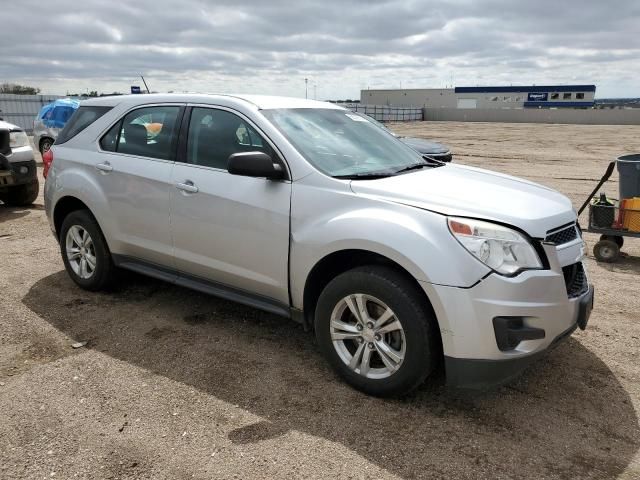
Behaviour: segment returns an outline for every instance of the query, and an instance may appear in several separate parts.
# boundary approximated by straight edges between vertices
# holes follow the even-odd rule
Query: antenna
[[[140,75],[142,80],[144,84],[148,94],[150,93],[149,89],[143,76],[141,75]]]

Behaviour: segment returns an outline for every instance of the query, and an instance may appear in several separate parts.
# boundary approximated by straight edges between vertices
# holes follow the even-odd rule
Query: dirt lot
[[[578,332],[513,383],[489,394],[472,395],[449,392],[437,379],[402,401],[368,398],[341,383],[320,358],[312,336],[293,323],[265,313],[133,275],[126,277],[114,294],[93,294],[78,289],[64,273],[58,249],[47,225],[40,197],[33,209],[0,208],[0,478],[323,478],[521,478],[640,479],[640,240],[629,241],[623,250],[630,255],[612,267],[586,260],[598,299],[588,330]],[[457,161],[526,177],[567,193],[577,207],[615,154],[640,151],[640,127],[431,123],[395,125],[397,132],[439,139],[452,146]],[[74,349],[72,343],[88,341],[86,347]],[[586,235],[590,248],[596,236]],[[606,189],[613,196],[618,185]]]

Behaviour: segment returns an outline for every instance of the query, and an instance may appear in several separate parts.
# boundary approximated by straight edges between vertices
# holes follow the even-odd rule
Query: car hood
[[[417,151],[424,154],[437,154],[446,153],[450,150],[448,147],[440,143],[433,141],[425,139],[412,137],[399,137],[403,142]]]
[[[5,121],[0,120],[0,129],[6,129],[12,131],[21,131],[22,129],[18,126]]]
[[[409,173],[375,180],[355,180],[351,182],[351,189],[357,194],[416,207],[447,215],[473,217],[508,224],[519,228],[536,238],[544,238],[549,230],[577,220],[576,215],[569,199],[557,191],[523,179],[472,167],[448,164],[437,168],[426,168]]]

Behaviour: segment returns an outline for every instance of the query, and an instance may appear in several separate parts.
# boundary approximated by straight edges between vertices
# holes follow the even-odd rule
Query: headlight
[[[493,223],[462,218],[450,217],[447,222],[451,232],[464,248],[486,265],[497,272],[504,275],[511,275],[525,269],[539,269],[543,267],[539,257],[531,243],[522,235],[516,231]]]
[[[11,131],[10,134],[10,146],[12,149],[15,148],[24,147],[29,145],[28,135],[23,131]]]

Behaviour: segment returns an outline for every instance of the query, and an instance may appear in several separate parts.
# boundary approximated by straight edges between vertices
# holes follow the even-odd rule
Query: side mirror
[[[272,159],[268,154],[258,151],[240,152],[231,155],[228,160],[228,172],[235,175],[265,178],[277,180],[285,177],[285,173],[280,165],[274,163]]]

